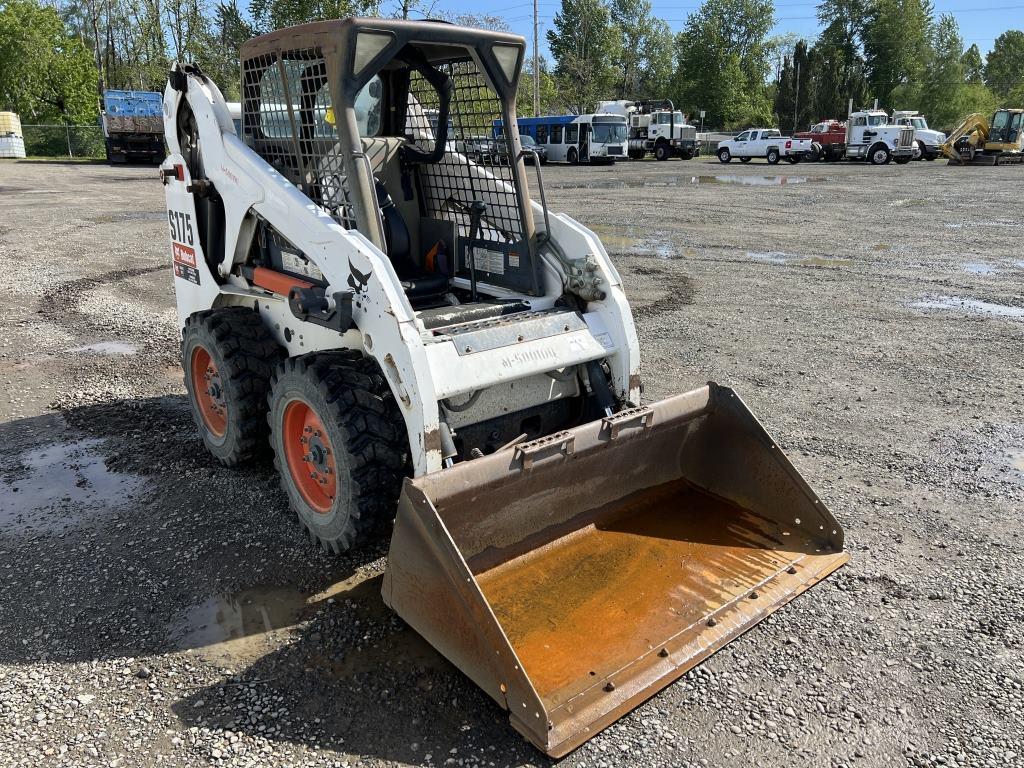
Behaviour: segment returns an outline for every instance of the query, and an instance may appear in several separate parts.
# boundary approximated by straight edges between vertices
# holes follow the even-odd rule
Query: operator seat
[[[374,176],[377,200],[383,223],[387,254],[395,269],[406,295],[411,299],[423,298],[444,295],[448,290],[448,276],[439,272],[426,272],[416,265],[411,254],[411,237],[406,223],[382,181]]]

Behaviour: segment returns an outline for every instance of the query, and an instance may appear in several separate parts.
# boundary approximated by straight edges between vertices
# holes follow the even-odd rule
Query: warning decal
[[[191,247],[172,241],[173,266],[175,276],[187,280],[196,284],[200,284],[200,278],[197,268],[196,255],[195,250]]]

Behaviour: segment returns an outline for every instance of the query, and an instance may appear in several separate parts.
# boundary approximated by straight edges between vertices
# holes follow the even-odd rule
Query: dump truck
[[[209,453],[231,468],[270,450],[288,504],[311,541],[330,551],[344,551],[392,525],[381,599],[505,710],[513,727],[549,756],[563,756],[846,562],[841,526],[734,390],[715,383],[653,403],[643,403],[638,339],[622,280],[595,232],[547,206],[540,163],[527,168],[514,113],[526,42],[519,35],[427,22],[352,18],[302,25],[256,37],[241,46],[242,136],[237,135],[219,87],[194,64],[175,63],[163,97],[169,156],[162,165],[185,387],[199,433]],[[467,135],[486,135],[495,115],[502,116],[508,164],[486,165],[461,152],[448,134],[452,123]]]
[[[974,113],[967,116],[955,127],[941,147],[942,154],[948,158],[951,165],[982,165],[991,166],[1024,162],[1024,109],[996,109],[990,120],[980,113]]]
[[[101,120],[105,143],[107,161],[112,164],[136,161],[160,163],[165,156],[164,139],[164,121],[162,113],[162,95],[157,92],[108,89],[104,92]]]
[[[660,162],[675,157],[687,160],[700,155],[700,147],[696,127],[687,123],[682,112],[675,109],[672,101],[668,99],[632,101],[628,100],[599,101],[596,111],[624,115],[628,120],[628,156],[632,159],[643,159],[649,152]]]

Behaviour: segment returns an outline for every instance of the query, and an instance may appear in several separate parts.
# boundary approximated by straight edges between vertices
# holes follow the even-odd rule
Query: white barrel
[[[25,146],[23,138],[19,136],[0,136],[0,158],[13,158],[20,159],[26,157]]]

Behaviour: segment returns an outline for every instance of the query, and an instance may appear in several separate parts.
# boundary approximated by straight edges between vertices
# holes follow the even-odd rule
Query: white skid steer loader
[[[538,162],[534,200],[516,127],[515,98],[525,46],[518,36],[430,22],[346,18],[289,28],[251,40],[241,48],[242,136],[237,135],[219,89],[193,65],[174,65],[163,100],[169,156],[163,164],[185,383],[206,447],[227,467],[249,459],[269,442],[290,505],[313,540],[335,552],[351,546],[374,527],[394,522],[383,600],[508,711],[512,725],[549,756],[565,754],[845,562],[842,529],[735,393],[715,384],[647,406],[640,403],[639,344],[620,278],[595,233],[546,207]],[[497,146],[486,165],[472,147]]]

